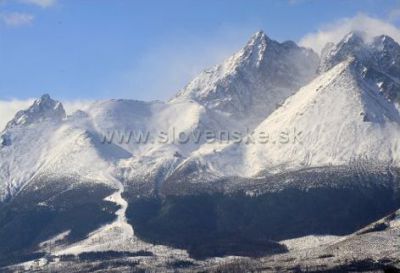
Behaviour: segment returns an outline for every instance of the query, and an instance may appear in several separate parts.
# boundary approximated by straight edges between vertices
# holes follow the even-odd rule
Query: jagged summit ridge
[[[339,63],[351,57],[355,58],[361,61],[366,61],[371,58],[370,53],[365,43],[363,38],[364,34],[360,32],[350,32],[338,43],[336,45],[332,43],[327,44],[322,51],[322,55],[321,62],[319,68],[319,72],[322,73],[327,71]]]
[[[245,60],[251,63],[252,65],[259,66],[263,60],[265,56],[265,52],[270,42],[273,42],[268,37],[263,31],[258,31],[260,32],[255,33],[244,48],[243,51],[242,60]]]
[[[399,78],[400,72],[400,45],[390,37],[386,35],[382,35],[374,38],[374,39],[371,45],[374,49],[375,53],[375,58],[377,59],[379,67],[383,70],[387,71],[388,74],[397,78]]]
[[[49,94],[43,94],[39,99],[35,100],[33,104],[27,109],[18,112],[13,119],[7,124],[6,129],[8,129],[15,126],[22,125],[32,124],[33,123],[42,121],[47,119],[56,121],[60,121],[66,117],[66,113],[63,106],[61,102],[52,99]]]
[[[319,68],[319,73],[324,73],[339,63],[351,58],[353,58],[357,64],[358,68],[362,73],[363,77],[368,81],[375,84],[378,88],[380,93],[386,97],[390,102],[398,103],[400,96],[400,45],[396,43],[393,39],[385,35],[378,36],[371,39],[366,39],[366,34],[355,32],[347,34],[337,45],[328,44],[322,52],[321,62]]]
[[[277,106],[315,76],[319,60],[318,56],[311,50],[299,47],[293,42],[280,43],[267,37],[264,32],[260,31],[253,35],[245,47],[229,58],[223,63],[203,72],[186,86],[172,101],[194,100],[210,110],[222,112],[240,122],[241,121],[251,127],[255,125],[275,110]]]

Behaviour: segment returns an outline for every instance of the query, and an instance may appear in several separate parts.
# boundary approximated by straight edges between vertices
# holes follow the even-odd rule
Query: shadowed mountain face
[[[220,192],[211,192],[209,188],[198,185],[193,185],[189,182],[165,185],[163,197],[138,198],[127,196],[131,201],[128,211],[128,216],[139,237],[154,243],[160,243],[187,249],[195,257],[207,257],[223,255],[234,255],[257,256],[284,251],[272,242],[309,235],[345,235],[354,232],[368,224],[379,219],[400,208],[399,170],[391,170],[383,169],[359,172],[346,168],[322,168],[295,172],[254,180],[233,178],[220,181]]]
[[[63,187],[67,181],[63,180],[38,180],[32,183],[32,187],[27,187],[16,196],[13,200],[0,204],[0,266],[16,263],[27,260],[34,253],[40,256],[40,252],[51,251],[51,244],[45,249],[40,249],[40,243],[48,240],[64,232],[68,232],[68,235],[63,239],[63,243],[72,243],[83,239],[91,232],[101,226],[113,221],[115,218],[115,212],[119,208],[113,203],[102,199],[111,194],[115,190],[104,186],[73,185],[73,179],[68,179],[68,183],[72,186],[67,188]]]

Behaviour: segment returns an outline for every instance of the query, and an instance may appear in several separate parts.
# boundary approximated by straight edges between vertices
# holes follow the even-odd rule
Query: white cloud
[[[47,8],[52,6],[56,4],[56,0],[19,0],[24,3],[31,4],[39,6],[43,8]]]
[[[383,34],[389,35],[398,42],[400,42],[400,29],[394,25],[389,21],[382,20],[363,14],[359,14],[354,17],[341,19],[331,24],[326,25],[322,27],[316,32],[305,35],[300,41],[300,45],[314,49],[318,53],[320,53],[324,46],[329,42],[337,43],[348,33],[352,31],[359,31],[367,33],[367,39]],[[393,14],[391,20],[398,14]]]
[[[16,12],[11,12],[9,13],[0,13],[0,20],[5,24],[9,26],[15,27],[24,25],[28,25],[31,24],[34,19],[34,17],[32,14]]]
[[[62,101],[62,103],[67,114],[71,114],[78,110],[86,111],[88,108],[94,101],[90,100],[72,100],[70,101]]]

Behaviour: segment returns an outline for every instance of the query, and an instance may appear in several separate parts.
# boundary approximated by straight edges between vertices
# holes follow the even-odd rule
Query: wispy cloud
[[[390,20],[383,20],[363,14],[359,14],[350,18],[344,18],[330,24],[322,26],[317,32],[309,33],[302,38],[299,43],[303,46],[311,48],[320,53],[323,47],[329,42],[337,43],[339,41],[348,33],[352,31],[359,31],[367,33],[367,38],[371,38],[380,35],[385,34],[390,36],[398,42],[400,42],[400,29],[394,25]],[[390,19],[393,20],[399,16],[400,12],[397,12],[392,14]]]
[[[23,12],[13,11],[9,11],[7,12],[0,12],[0,23],[2,23],[8,26],[15,27],[27,25],[31,25],[35,18],[34,14]],[[53,6],[57,3],[57,0],[14,0],[20,3],[38,6],[42,8],[47,8]],[[0,0],[0,4],[4,3],[8,3],[9,1],[4,0]]]
[[[35,5],[43,8],[47,8],[52,6],[56,4],[56,0],[21,0],[19,1],[23,3]]]
[[[18,100],[0,101],[0,132],[4,129],[6,125],[15,115],[20,110],[28,108],[33,102],[33,99],[28,99],[26,100]]]
[[[14,12],[10,12],[8,13],[0,13],[0,21],[4,23],[5,25],[15,27],[26,25],[28,25],[32,23],[34,19],[33,15],[28,13]]]
[[[69,100],[67,101],[62,101],[62,103],[66,112],[68,115],[73,113],[78,110],[86,111],[94,102],[93,100]]]

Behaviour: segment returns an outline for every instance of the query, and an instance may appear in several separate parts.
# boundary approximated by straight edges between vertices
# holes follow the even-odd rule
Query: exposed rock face
[[[322,54],[321,61],[318,71],[322,73],[327,71],[339,63],[344,61],[349,58],[354,58],[360,71],[365,79],[376,86],[381,93],[390,101],[398,103],[400,94],[400,45],[394,41],[391,37],[384,35],[375,37],[372,41],[366,41],[363,33],[351,32],[341,41],[337,45],[329,44],[323,49]]]

